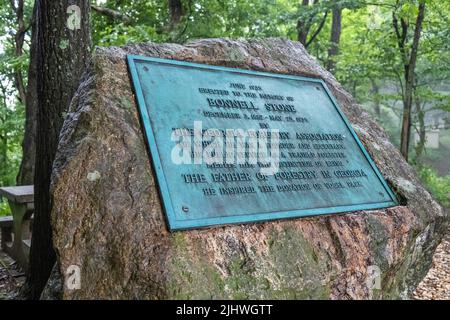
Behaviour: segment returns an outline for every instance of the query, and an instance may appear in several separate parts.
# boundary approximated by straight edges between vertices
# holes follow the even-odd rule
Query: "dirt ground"
[[[426,300],[432,299],[433,300],[450,300],[450,232],[449,232],[437,249],[433,258],[432,266],[427,275],[419,285],[413,296],[415,299]]]
[[[13,260],[7,255],[4,252],[0,251],[0,300],[5,300],[14,299],[17,295],[21,286],[22,286],[25,280],[24,274]]]

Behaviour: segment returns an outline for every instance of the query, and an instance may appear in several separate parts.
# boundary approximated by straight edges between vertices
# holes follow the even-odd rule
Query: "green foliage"
[[[15,92],[12,81],[11,81],[6,78],[0,78],[1,83],[0,84],[0,185],[14,185],[21,158],[21,142],[23,138],[24,112],[24,106],[16,101],[14,98]],[[0,54],[0,68],[2,67],[1,60],[2,56]]]
[[[17,24],[15,15],[10,2],[3,2],[0,6],[0,39],[0,186],[15,185],[16,179],[21,159],[21,144],[23,137],[25,112],[23,103],[19,102],[16,84],[14,76],[16,72],[20,72],[24,78],[26,85],[26,78],[29,60],[29,35],[26,35],[22,56],[17,56],[15,52],[15,39]],[[24,19],[25,23],[29,23],[33,4],[34,2],[30,0],[25,0]],[[5,203],[0,202],[0,215],[9,212]]]
[[[445,206],[450,206],[450,174],[444,177],[440,177],[434,169],[430,167],[421,167],[418,172],[420,177],[422,181],[430,191],[441,204]]]
[[[93,11],[91,17],[93,44],[104,46],[122,46],[127,44],[152,41],[159,42],[167,39],[167,35],[163,34],[162,29],[168,18],[168,10],[166,6],[167,1],[149,0],[121,1],[115,1],[107,0],[100,6],[111,9],[126,15],[129,19],[129,22],[119,19],[112,19],[112,18]]]
[[[9,206],[7,202],[5,201],[1,201],[0,199],[0,217],[2,216],[6,216],[11,215]]]
[[[172,29],[170,28],[168,2],[155,0],[119,1],[107,0],[102,6],[127,14],[131,21],[127,22],[119,20],[115,20],[100,14],[93,12],[92,18],[94,43],[98,45],[122,45],[132,43],[152,41],[157,42],[185,42],[192,39],[201,38],[226,37],[232,38],[247,37],[262,37],[285,36],[292,33],[296,21],[285,18],[292,15],[296,5],[286,0],[270,0],[266,1],[252,0],[229,0],[225,1],[199,0],[183,0],[183,6],[186,14],[178,26]]]
[[[406,52],[410,50],[419,1],[411,0],[400,1],[376,1],[370,2],[379,5],[367,5],[343,12],[343,23],[340,47],[340,52],[337,62],[336,77],[379,122],[385,129],[394,143],[398,145],[400,130],[400,119],[402,115],[402,92],[404,88],[404,64],[403,57],[399,48],[393,25],[393,11],[399,19],[404,18],[408,26]],[[441,1],[427,1],[421,39],[415,73],[416,77],[412,118],[413,133],[419,129],[419,112],[417,105],[421,107],[421,112],[428,113],[438,110],[450,111],[450,100],[448,81],[450,77],[450,60],[449,39],[450,11],[449,2]],[[410,149],[414,151],[412,144]]]

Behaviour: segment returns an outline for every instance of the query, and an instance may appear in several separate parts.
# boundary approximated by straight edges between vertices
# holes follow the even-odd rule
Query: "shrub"
[[[424,166],[420,168],[418,172],[419,176],[422,181],[439,202],[444,206],[450,206],[450,174],[444,177],[439,176],[434,168]]]
[[[3,216],[11,215],[10,210],[8,203],[6,201],[2,201],[0,197],[0,217]]]

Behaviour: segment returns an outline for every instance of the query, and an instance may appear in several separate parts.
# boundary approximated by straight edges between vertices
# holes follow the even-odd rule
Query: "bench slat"
[[[12,227],[13,225],[13,217],[11,216],[6,216],[4,217],[0,217],[0,227]]]
[[[16,203],[30,203],[34,201],[34,187],[33,185],[30,185],[26,186],[3,187],[0,188],[0,194],[9,200]]]

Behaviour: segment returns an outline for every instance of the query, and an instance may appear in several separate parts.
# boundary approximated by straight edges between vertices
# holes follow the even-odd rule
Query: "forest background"
[[[91,0],[91,22],[92,42],[94,46],[119,46],[150,41],[183,43],[200,38],[249,38],[280,37],[302,42],[310,53],[326,68],[333,73],[338,80],[385,129],[391,140],[414,167],[424,183],[442,204],[449,205],[450,195],[450,1],[427,0],[171,0]],[[32,43],[33,10],[35,3],[31,0],[7,0],[0,3],[0,185],[33,184],[36,138],[33,130],[36,119],[36,105],[28,79],[33,70],[29,68]],[[429,132],[439,133],[438,147],[428,147]],[[0,216],[9,214],[9,207],[0,198]]]

